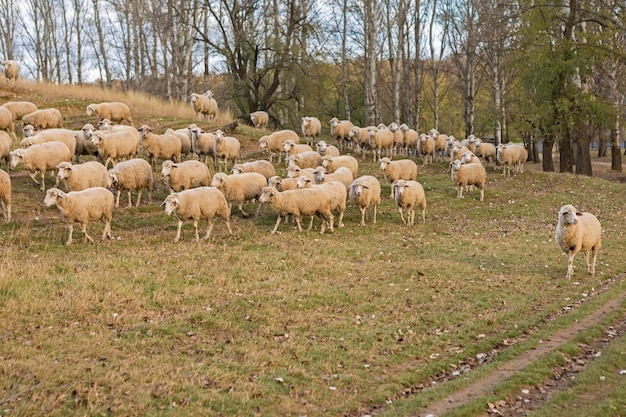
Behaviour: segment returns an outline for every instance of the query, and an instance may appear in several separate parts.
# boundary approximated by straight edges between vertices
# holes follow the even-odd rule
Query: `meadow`
[[[345,227],[320,235],[318,219],[312,231],[299,233],[292,225],[281,225],[277,234],[270,235],[277,214],[268,206],[259,217],[243,218],[236,210],[231,214],[232,237],[218,218],[210,241],[193,242],[191,224],[184,224],[182,242],[173,243],[177,219],[166,216],[160,204],[169,192],[160,178],[150,203],[115,209],[112,225],[114,239],[86,245],[76,229],[74,245],[66,246],[67,228],[58,210],[42,207],[44,195],[21,168],[11,173],[13,188],[13,222],[0,224],[0,415],[307,416],[417,415],[419,407],[480,376],[484,368],[505,362],[598,307],[602,302],[626,291],[626,284],[618,277],[626,271],[626,191],[624,183],[566,174],[544,173],[531,168],[508,179],[489,166],[484,202],[475,191],[458,200],[445,163],[420,166],[418,179],[426,189],[426,224],[404,227],[377,165],[369,158],[360,162],[359,173],[380,177],[383,188],[377,223],[359,227],[360,213],[350,206],[344,219]],[[603,241],[594,278],[586,274],[582,254],[576,258],[574,280],[565,280],[566,258],[553,241],[557,212],[566,203],[596,214],[603,226]],[[45,108],[61,104],[67,127],[75,130],[94,119],[83,114],[87,103],[105,99],[97,89],[72,92],[70,88],[41,90],[28,85],[17,91],[2,91],[1,100],[28,99]],[[194,120],[181,103],[162,103],[139,97],[131,105],[136,127],[146,122],[158,129],[186,126]],[[258,151],[259,130],[241,124],[234,134],[244,145],[244,160],[268,157]],[[512,391],[541,382],[549,371],[516,382]],[[230,115],[223,115],[213,125],[201,124],[207,131],[229,121]],[[90,224],[90,235],[99,236],[103,224]],[[486,406],[465,415],[484,415]],[[624,381],[614,383],[613,391],[623,390]],[[281,175],[287,173],[284,164],[275,166]],[[624,305],[613,318],[624,315]],[[573,352],[561,352],[561,361]]]

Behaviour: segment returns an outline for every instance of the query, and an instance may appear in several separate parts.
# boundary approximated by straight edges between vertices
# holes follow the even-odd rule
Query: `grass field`
[[[465,366],[483,352],[496,363],[529,348],[541,338],[572,322],[585,309],[563,309],[584,300],[583,306],[626,290],[624,282],[610,279],[626,271],[626,192],[622,182],[528,170],[507,180],[490,167],[484,201],[480,202],[476,191],[459,200],[443,163],[420,168],[419,180],[424,186],[428,203],[425,224],[404,228],[384,182],[378,223],[360,227],[358,209],[349,207],[342,227],[333,234],[319,234],[319,219],[311,232],[298,233],[291,225],[281,225],[279,234],[269,234],[277,217],[269,206],[259,218],[244,218],[235,210],[232,215],[233,237],[218,218],[210,242],[193,243],[190,223],[183,228],[183,240],[175,245],[176,218],[166,216],[160,204],[168,193],[160,179],[151,204],[115,209],[112,226],[114,240],[85,244],[79,231],[75,231],[75,244],[66,247],[67,228],[57,209],[42,208],[43,195],[22,169],[13,173],[13,222],[0,224],[0,415],[74,415],[359,416],[376,411],[400,416],[415,413],[406,402],[407,393],[421,386],[431,400],[444,395],[446,383],[429,389],[436,376],[458,370],[464,379],[479,375],[481,367]],[[565,281],[566,259],[553,240],[558,208],[569,203],[596,214],[603,226],[603,241],[594,278],[585,273],[583,255],[577,256],[574,280]],[[194,120],[159,114],[159,108],[134,108],[136,124],[185,125]],[[254,151],[260,133],[243,126],[239,131],[248,159],[266,157]],[[87,120],[82,102],[65,110],[78,129]],[[369,158],[360,165],[360,174],[381,175]],[[611,379],[614,395],[624,391],[624,380]],[[91,223],[90,235],[99,236],[102,224]],[[540,381],[542,373],[519,386]],[[601,409],[588,415],[612,415]]]

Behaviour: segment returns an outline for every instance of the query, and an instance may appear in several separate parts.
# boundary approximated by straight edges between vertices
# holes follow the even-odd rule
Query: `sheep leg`
[[[193,220],[193,225],[195,233],[195,242],[197,242],[199,241],[198,226],[198,220],[196,219]]]
[[[275,226],[271,232],[271,234],[275,234],[281,221],[281,216],[279,213]]]
[[[401,219],[404,225],[408,224],[407,223],[403,216],[403,211],[402,207],[398,207],[398,211],[401,217]]]
[[[106,238],[110,239],[112,238],[111,233],[111,228],[110,219],[105,219],[104,222],[105,222],[105,226],[102,234],[102,238],[103,240]]]
[[[339,227],[344,227],[343,221],[342,220],[345,213],[345,209],[339,212],[339,217],[337,225]]]
[[[209,239],[213,228],[213,224],[214,224],[212,219],[209,219],[208,221],[207,232],[203,239],[206,240],[208,240]]]
[[[138,207],[141,200],[142,190],[143,189],[139,189],[138,192],[138,194],[136,202],[135,207]]]
[[[119,206],[119,199],[121,194],[121,190],[118,189],[116,193],[116,197],[115,208],[118,208]]]
[[[41,180],[40,191],[45,191],[45,170],[43,171],[41,171]]]
[[[373,224],[376,224],[377,210],[377,204],[374,204],[373,209]]]
[[[240,202],[238,208],[240,212],[241,212],[243,216],[247,218],[250,215],[244,211],[243,208],[243,202],[244,201]]]
[[[462,198],[463,190],[464,185],[463,187],[463,185],[459,185],[458,189],[457,198]]]
[[[40,184],[38,180],[36,178],[37,173],[40,172],[38,169],[37,170],[29,174],[30,178],[38,185]]]
[[[331,211],[329,211],[324,217],[324,218],[328,224],[329,229],[330,233],[334,233],[334,225],[333,227],[334,221],[334,217]]]
[[[595,274],[595,267],[598,248],[599,247],[595,246],[591,249],[592,251],[592,261],[590,270],[588,271],[590,275],[594,276]],[[9,219],[10,217],[10,212],[9,214]]]
[[[73,223],[70,223],[68,226],[69,230],[69,234],[68,239],[66,242],[66,246],[67,245],[73,244],[72,243],[73,227],[74,229]]]
[[[180,240],[181,234],[181,230],[183,223],[183,221],[181,220],[178,221],[177,232],[174,241],[174,242],[178,242]]]
[[[409,216],[409,222],[408,220],[409,226],[414,226],[415,209],[409,209],[408,218]]]
[[[484,199],[484,187],[480,189],[480,201],[483,201]]]
[[[422,209],[422,224],[425,224],[425,209]]]
[[[131,190],[128,190],[127,195],[128,193],[128,207],[130,208],[132,207]]]
[[[81,223],[81,230],[84,235],[84,237],[85,243],[89,242],[91,243],[95,243],[92,237],[89,236],[87,232],[87,223]]]
[[[574,250],[572,250],[568,252],[568,262],[567,273],[565,279],[571,279],[573,275],[573,262],[576,255],[578,251]]]
[[[308,227],[307,229],[308,231],[312,230],[314,218],[314,216],[311,216],[310,218],[310,222]]]
[[[360,224],[361,226],[365,226],[366,210],[368,210],[364,207],[360,207],[361,216],[361,220]]]
[[[293,215],[296,221],[297,227],[299,232],[302,232],[301,221],[301,216],[299,215],[295,215],[295,214]]]
[[[232,231],[229,219],[227,217],[225,220],[225,224],[226,223],[229,234],[232,235]]]

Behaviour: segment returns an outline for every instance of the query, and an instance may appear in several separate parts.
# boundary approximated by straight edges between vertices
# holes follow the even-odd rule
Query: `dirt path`
[[[599,309],[583,319],[569,327],[558,332],[533,349],[523,354],[519,357],[507,363],[503,364],[497,369],[485,377],[437,402],[428,406],[419,412],[415,417],[440,416],[456,408],[464,405],[476,398],[488,395],[493,388],[547,354],[573,339],[582,330],[599,323],[622,304],[626,299],[626,291],[617,297],[608,301]]]

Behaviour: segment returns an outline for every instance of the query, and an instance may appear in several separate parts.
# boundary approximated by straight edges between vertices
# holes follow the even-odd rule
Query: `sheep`
[[[482,161],[475,154],[470,151],[468,151],[463,153],[461,158],[460,160],[462,164],[481,164],[482,166]]]
[[[205,156],[205,164],[209,165],[208,164],[210,156],[213,160],[214,169],[216,166],[216,161],[214,155],[215,133],[207,133],[205,132],[194,124],[193,124],[188,127],[190,132],[192,143],[192,149],[193,153],[199,157],[203,155]]]
[[[273,176],[268,179],[268,183],[267,185],[280,191],[291,190],[297,189],[297,183],[300,177],[292,177],[282,178],[278,176]]]
[[[12,138],[16,139],[14,124],[14,120],[11,111],[3,107],[0,107],[0,130],[5,131],[10,134]]]
[[[160,134],[160,135],[152,133],[152,129],[147,125],[142,125],[138,130],[140,134],[144,155],[148,157],[153,168],[156,172],[156,163],[158,158],[169,159],[175,160],[175,162],[181,162],[182,145],[180,140],[176,135],[168,134]]]
[[[138,207],[141,200],[142,190],[148,189],[148,202],[152,203],[151,195],[154,184],[154,179],[152,169],[149,163],[145,160],[141,158],[134,158],[126,161],[116,163],[112,168],[108,170],[107,187],[115,187],[116,191],[116,196],[115,207],[118,208],[119,204],[120,195],[123,190],[126,190],[128,195],[128,207],[132,208],[131,192],[136,191],[138,196],[134,207]]]
[[[376,126],[363,127],[353,126],[350,130],[348,136],[350,141],[355,148],[358,147],[361,151],[361,156],[364,160],[367,149],[371,149],[369,139],[369,129],[374,128]]]
[[[334,217],[331,211],[331,196],[326,190],[319,188],[289,190],[281,192],[274,188],[268,186],[263,188],[259,201],[263,203],[268,202],[278,213],[278,217],[275,225],[270,234],[275,234],[282,219],[291,214],[296,220],[298,231],[302,232],[301,221],[301,216],[311,216],[316,215],[322,219],[322,225],[320,233],[324,233],[328,223],[328,227],[331,233],[334,231],[333,226],[333,221]]]
[[[493,144],[484,142],[477,138],[475,138],[474,143],[476,149],[475,154],[484,161],[485,161],[484,165],[488,165],[489,161],[496,162],[496,158],[497,152],[496,148]]]
[[[486,179],[486,172],[482,164],[462,164],[460,160],[455,160],[452,164],[453,177],[455,184],[458,188],[457,198],[463,198],[463,189],[469,186],[473,186],[474,185],[480,189],[480,201],[484,201],[484,191]]]
[[[30,113],[34,112],[39,109],[34,103],[26,101],[12,101],[10,102],[4,103],[1,107],[5,108],[11,112],[13,120],[21,120],[23,116]]]
[[[403,223],[405,225],[409,227],[414,226],[415,208],[420,207],[422,214],[422,223],[425,223],[426,198],[423,187],[418,181],[406,181],[401,179],[396,181],[392,185],[392,189],[394,193],[394,198]],[[403,214],[403,209],[407,209],[407,220],[404,219]]]
[[[120,160],[134,158],[138,151],[140,140],[131,132],[122,131],[110,133],[106,133],[102,131],[94,131],[91,136],[91,143],[93,147],[97,148],[99,157],[107,168],[110,161],[113,165]]]
[[[178,136],[181,142],[181,156],[185,157],[192,153],[192,142],[190,130],[187,128],[180,129],[168,129],[165,133],[172,134]]]
[[[512,144],[511,143],[511,147],[516,150],[517,154],[517,158],[514,165],[514,169],[516,173],[524,173],[524,165],[528,157],[528,153],[524,145]]]
[[[386,157],[385,157],[380,160],[380,169],[387,180],[392,183],[400,179],[407,180],[416,180],[418,173],[417,164],[413,161],[409,159],[404,159],[393,161]],[[392,187],[390,197],[393,198],[393,189]]]
[[[285,153],[285,159],[288,163],[290,156],[291,156],[305,152],[313,152],[313,149],[307,144],[297,144],[292,140],[287,140],[283,142],[283,150]]]
[[[86,135],[87,130],[91,136],[91,132],[95,130],[91,124],[87,124],[80,130],[76,130],[72,132],[74,136],[76,144],[75,158],[78,162],[79,156],[84,155],[93,155],[98,156],[98,152],[97,147],[93,146],[90,139]],[[91,126],[91,131],[89,127],[89,126]]]
[[[250,113],[250,118],[255,128],[260,129],[262,129],[264,132],[266,128],[267,128],[269,120],[269,116],[267,112],[263,111],[255,111],[257,112]]]
[[[403,135],[404,146],[407,150],[407,154],[411,153],[415,158],[418,151],[418,142],[419,136],[418,132],[413,129],[409,128],[407,124],[403,123],[399,127]]]
[[[323,157],[324,156],[339,156],[340,152],[337,147],[336,147],[332,145],[328,145],[325,141],[321,140],[316,145],[316,149],[319,154]]]
[[[12,145],[12,139],[9,134],[3,131],[0,131],[0,159],[4,159],[5,161],[7,171],[11,171],[9,166],[11,157],[10,153]]]
[[[18,80],[19,76],[20,67],[20,63],[14,60],[5,60],[4,63],[5,69],[4,74],[6,79],[10,82],[15,82]]]
[[[237,161],[237,159],[240,155],[240,151],[241,145],[238,139],[229,136],[225,136],[221,130],[217,130],[215,133],[214,150],[214,155],[218,162],[218,171],[224,164],[224,172],[228,172],[228,160],[232,160],[233,166]]]
[[[38,130],[53,128],[62,128],[63,126],[61,113],[58,109],[54,108],[50,108],[46,109],[41,109],[25,115],[22,118],[23,127],[24,126],[31,124],[36,130]]]
[[[309,178],[314,181],[314,174],[316,168],[301,168],[297,165],[292,164],[288,166],[287,171],[287,178],[296,178],[304,176]]]
[[[275,169],[273,165],[268,161],[264,160],[257,160],[233,165],[232,172],[234,174],[238,174],[246,172],[256,172],[261,174],[268,179],[276,175]]]
[[[171,192],[177,192],[183,190],[205,186],[210,186],[212,178],[208,166],[202,162],[195,160],[191,160],[175,163],[169,160],[165,160],[162,164],[161,176],[165,178]]]
[[[20,147],[25,148],[37,144],[54,141],[62,142],[67,146],[73,156],[76,154],[76,138],[73,131],[62,128],[54,128],[40,131],[32,136],[25,137],[20,143]]]
[[[340,182],[345,185],[346,189],[350,186],[354,179],[352,172],[349,168],[345,167],[340,167],[336,169],[334,173],[328,173],[324,167],[317,167],[314,171],[314,178],[315,184],[321,184],[333,181]]]
[[[69,226],[69,235],[66,245],[72,244],[72,238],[74,223],[79,223],[86,242],[94,243],[94,241],[87,233],[87,226],[90,221],[100,219],[105,224],[101,239],[112,238],[111,231],[111,223],[114,201],[113,193],[104,187],[93,187],[80,191],[74,191],[65,193],[57,188],[52,188],[47,191],[44,201],[44,207],[57,206]]]
[[[351,204],[359,208],[361,215],[360,226],[366,226],[365,222],[369,205],[373,206],[373,224],[376,224],[377,208],[381,201],[381,187],[378,179],[370,175],[365,175],[355,179],[349,187],[349,197]]]
[[[393,150],[395,154],[407,154],[407,149],[404,142],[404,137],[403,133],[400,129],[398,123],[394,122],[389,124],[388,129],[392,132],[394,136],[393,143]]]
[[[184,220],[193,220],[193,224],[195,232],[195,242],[199,242],[198,225],[199,219],[207,219],[208,222],[207,231],[203,239],[207,241],[210,237],[213,227],[213,220],[216,215],[224,219],[230,235],[232,235],[232,230],[229,219],[230,215],[230,211],[224,194],[215,188],[204,186],[202,187],[185,190],[168,195],[161,206],[165,206],[165,212],[168,216],[174,213],[178,219],[177,231],[174,242],[178,242],[181,237],[181,230]]]
[[[302,132],[307,144],[310,146],[312,146],[321,133],[321,122],[317,117],[302,117]]]
[[[314,184],[308,177],[299,177],[297,183],[297,188],[302,189],[316,187],[320,187],[329,193],[331,197],[331,211],[336,210],[338,215],[337,223],[337,227],[344,227],[343,220],[342,222],[345,213],[347,200],[347,186],[340,182],[336,181],[329,181],[319,184]],[[310,224],[308,230],[312,229],[314,217],[311,216]]]
[[[315,168],[323,163],[323,157],[317,152],[310,150],[311,151],[306,151],[293,155],[289,159],[289,165],[296,165],[301,168]]]
[[[103,119],[107,119],[115,123],[126,123],[129,125],[133,124],[130,108],[125,103],[117,102],[104,102],[96,104],[94,103],[88,105],[86,109],[86,114],[89,116],[94,113],[96,114],[98,123]]]
[[[259,139],[259,146],[262,151],[269,150],[269,161],[272,162],[273,156],[276,153],[278,153],[278,163],[282,162],[281,161],[281,154],[283,151],[283,145],[284,141],[292,139],[295,143],[299,143],[299,138],[296,132],[292,130],[285,129],[274,132],[269,135],[264,136]]]
[[[202,120],[203,118],[210,123],[217,115],[218,107],[216,100],[212,97],[212,93],[208,91],[203,95],[195,93],[192,93],[190,97],[190,104],[193,111],[195,112],[197,120]]]
[[[340,167],[346,167],[350,169],[353,175],[353,177],[357,177],[358,169],[359,165],[357,159],[349,155],[343,155],[339,156],[326,156],[322,158],[322,165],[329,173],[333,173]]]
[[[420,134],[418,141],[418,150],[422,156],[424,165],[426,165],[430,162],[434,162],[436,155],[436,144],[435,139],[430,136],[425,134]]]
[[[389,130],[385,128],[380,128],[376,126],[368,126],[369,142],[370,146],[373,151],[373,161],[375,162],[380,161],[381,157],[381,153],[384,149],[387,157],[391,156],[394,140],[394,134]]]
[[[350,129],[354,127],[353,123],[347,120],[340,120],[334,116],[329,122],[330,126],[331,136],[337,141],[339,149],[345,149],[347,146],[349,135]]]
[[[574,206],[569,204],[561,207],[558,214],[558,219],[555,231],[555,240],[557,244],[568,256],[568,264],[565,279],[571,279],[573,275],[573,262],[575,257],[578,252],[582,251],[584,254],[588,273],[593,276],[595,273],[595,266],[597,253],[601,246],[601,224],[595,215],[587,212],[578,212]],[[593,258],[590,265],[589,254],[590,250]]]
[[[48,142],[37,144],[25,149],[17,149],[11,152],[11,168],[15,168],[18,164],[22,163],[30,172],[30,177],[35,183],[39,185],[42,192],[45,190],[45,172],[52,170],[56,177],[55,187],[58,186],[57,165],[63,162],[71,162],[73,155],[64,143],[56,142]],[[41,172],[41,183],[39,183],[35,177],[37,172]]]
[[[7,223],[11,221],[11,182],[9,174],[3,170],[0,169],[0,209],[4,218]]]
[[[511,146],[500,143],[496,148],[497,153],[496,154],[497,162],[501,165],[503,165],[503,176],[510,177],[512,168],[516,170],[516,166],[520,158],[521,151],[519,146]]]
[[[104,165],[97,161],[90,161],[80,164],[72,164],[68,162],[62,162],[56,166],[58,173],[57,175],[59,180],[63,180],[67,191],[80,191],[92,187],[106,187],[108,175],[107,170]]]
[[[108,133],[119,131],[134,131],[138,133],[134,127],[129,125],[115,124],[108,118],[104,118],[100,120],[99,119],[98,123],[98,129]]]
[[[436,155],[439,155],[443,162],[445,152],[447,154],[447,148],[448,140],[451,136],[444,134],[438,132],[438,130],[433,128],[429,131],[429,135],[435,140],[435,145]]]
[[[250,216],[243,209],[244,202],[256,199],[261,195],[261,191],[263,187],[267,186],[267,179],[261,174],[254,172],[250,172],[233,175],[227,175],[223,173],[216,173],[211,182],[211,186],[215,187],[224,193],[227,201],[230,213],[233,202],[238,203],[238,208],[241,214],[246,217]],[[256,212],[256,216],[260,212],[262,205],[259,205]]]

